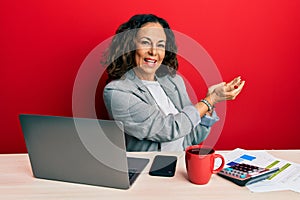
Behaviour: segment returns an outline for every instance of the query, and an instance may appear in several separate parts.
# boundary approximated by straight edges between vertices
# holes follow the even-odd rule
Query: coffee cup
[[[200,145],[194,145],[186,148],[185,152],[185,156],[186,168],[189,180],[193,183],[196,184],[206,184],[208,183],[210,179],[212,174],[218,173],[224,167],[225,161],[223,156],[219,154],[216,154],[214,149],[206,146]],[[215,159],[218,159],[217,158],[221,159],[222,163],[219,167],[215,169],[214,167]]]

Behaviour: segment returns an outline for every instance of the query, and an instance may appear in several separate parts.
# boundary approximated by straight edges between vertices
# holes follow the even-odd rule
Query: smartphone
[[[176,165],[177,161],[177,157],[176,156],[162,155],[156,155],[153,161],[150,169],[149,174],[153,176],[158,176],[171,177],[175,175]]]

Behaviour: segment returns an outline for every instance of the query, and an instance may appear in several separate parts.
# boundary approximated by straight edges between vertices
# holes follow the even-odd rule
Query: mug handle
[[[220,166],[221,167],[216,168],[218,169],[214,169],[213,168],[212,173],[216,174],[214,173],[217,173],[222,170],[225,164],[225,160],[223,156],[219,154],[214,154],[214,159],[219,158],[223,161],[222,162]]]

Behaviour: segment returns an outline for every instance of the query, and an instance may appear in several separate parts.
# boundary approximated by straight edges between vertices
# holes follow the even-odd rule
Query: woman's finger
[[[233,80],[226,84],[230,85],[233,85],[238,83],[239,81],[240,83],[241,77],[242,76],[239,76],[233,79]]]
[[[241,92],[244,86],[245,82],[246,81],[242,81],[238,86],[237,88],[233,90],[231,94],[235,97],[234,98]]]

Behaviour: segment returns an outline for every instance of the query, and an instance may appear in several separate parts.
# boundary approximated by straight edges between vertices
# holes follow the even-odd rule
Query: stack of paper
[[[265,151],[249,151],[239,148],[223,155],[225,159],[226,163],[233,162],[240,163],[244,163],[254,165],[261,167],[268,168],[279,167],[279,170],[267,179],[256,183],[251,184],[245,186],[253,192],[263,192],[285,190],[291,190],[296,192],[300,192],[300,165],[296,163],[276,158],[270,154]]]

